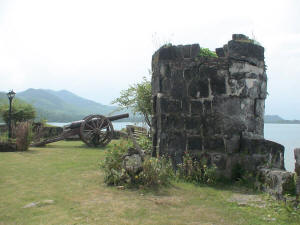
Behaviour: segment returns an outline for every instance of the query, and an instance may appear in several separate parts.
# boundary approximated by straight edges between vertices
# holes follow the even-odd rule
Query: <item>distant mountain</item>
[[[115,106],[104,105],[81,97],[74,94],[66,90],[57,91],[45,89],[30,89],[16,94],[16,98],[24,102],[32,104],[35,108],[37,112],[37,120],[41,119],[45,119],[51,122],[69,122],[79,120],[90,114],[95,114],[106,115],[104,116],[119,114],[128,112],[130,115],[130,119],[125,119],[122,121],[141,121],[143,120],[141,116],[133,116],[133,113],[127,110],[117,111],[117,107]],[[277,115],[265,115],[264,120],[265,123],[277,123],[288,124],[299,123],[300,125],[300,120],[286,120]],[[0,92],[0,105],[4,104],[8,104],[8,101],[6,93]]]
[[[16,94],[16,98],[28,103],[32,104],[35,108],[37,112],[37,119],[45,119],[51,122],[69,122],[81,119],[88,115],[92,114],[109,115],[113,115],[128,112],[123,110],[116,112],[118,107],[112,106],[104,105],[78,96],[70,92],[65,90],[57,91],[41,89],[30,89]],[[0,104],[7,104],[8,101],[5,93],[0,93]],[[133,117],[131,112],[129,112],[131,116],[130,120],[141,120],[141,117]]]
[[[272,123],[287,124],[300,124],[300,120],[286,120],[277,115],[265,115],[264,120],[265,123]]]

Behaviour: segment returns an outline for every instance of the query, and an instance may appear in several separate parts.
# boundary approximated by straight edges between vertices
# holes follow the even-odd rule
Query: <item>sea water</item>
[[[265,139],[273,141],[282,144],[285,148],[285,152],[284,156],[285,166],[286,170],[294,172],[295,161],[294,156],[294,149],[296,148],[300,148],[300,124],[265,124],[264,127],[264,135]]]

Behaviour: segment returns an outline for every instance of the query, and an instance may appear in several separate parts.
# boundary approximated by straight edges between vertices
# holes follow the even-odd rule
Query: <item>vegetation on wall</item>
[[[185,152],[185,153],[183,157],[183,162],[177,166],[176,176],[180,179],[189,182],[195,183],[212,184],[216,183],[217,179],[216,169],[217,169],[215,165],[208,166],[207,162],[204,158],[201,160],[193,158],[188,152]]]
[[[198,54],[198,57],[204,57],[209,58],[211,57],[216,58],[218,57],[216,53],[217,52],[212,51],[207,48],[200,48],[200,50]]]

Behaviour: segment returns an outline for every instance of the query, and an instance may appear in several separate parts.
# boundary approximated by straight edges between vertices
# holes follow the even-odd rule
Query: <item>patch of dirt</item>
[[[252,194],[241,194],[235,193],[227,200],[230,202],[234,202],[238,204],[240,206],[251,206],[260,208],[264,208],[266,207],[266,203],[260,196]]]
[[[154,196],[152,197],[148,196],[144,199],[152,202],[153,202],[157,205],[167,205],[172,206],[180,204],[182,201],[182,199],[180,197],[176,196],[160,196],[158,197]]]

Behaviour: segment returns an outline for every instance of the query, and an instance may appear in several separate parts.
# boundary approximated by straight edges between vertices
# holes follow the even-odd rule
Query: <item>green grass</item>
[[[272,200],[266,200],[263,194],[250,194],[241,188],[235,187],[215,187],[201,186],[185,183],[174,183],[171,187],[157,191],[127,190],[119,190],[114,187],[108,187],[103,182],[103,174],[99,168],[99,163],[104,157],[105,153],[104,149],[88,148],[81,142],[63,141],[51,144],[44,148],[32,148],[27,152],[16,152],[0,153],[0,225],[57,224],[150,224],[231,224],[299,224],[300,218],[299,213]],[[239,204],[229,199],[240,198],[247,198],[254,195],[254,199],[263,198],[259,202],[251,204]],[[44,200],[54,200],[54,204],[40,204],[36,207],[28,208],[22,208],[29,203],[40,202]],[[113,142],[106,147],[112,147]]]

